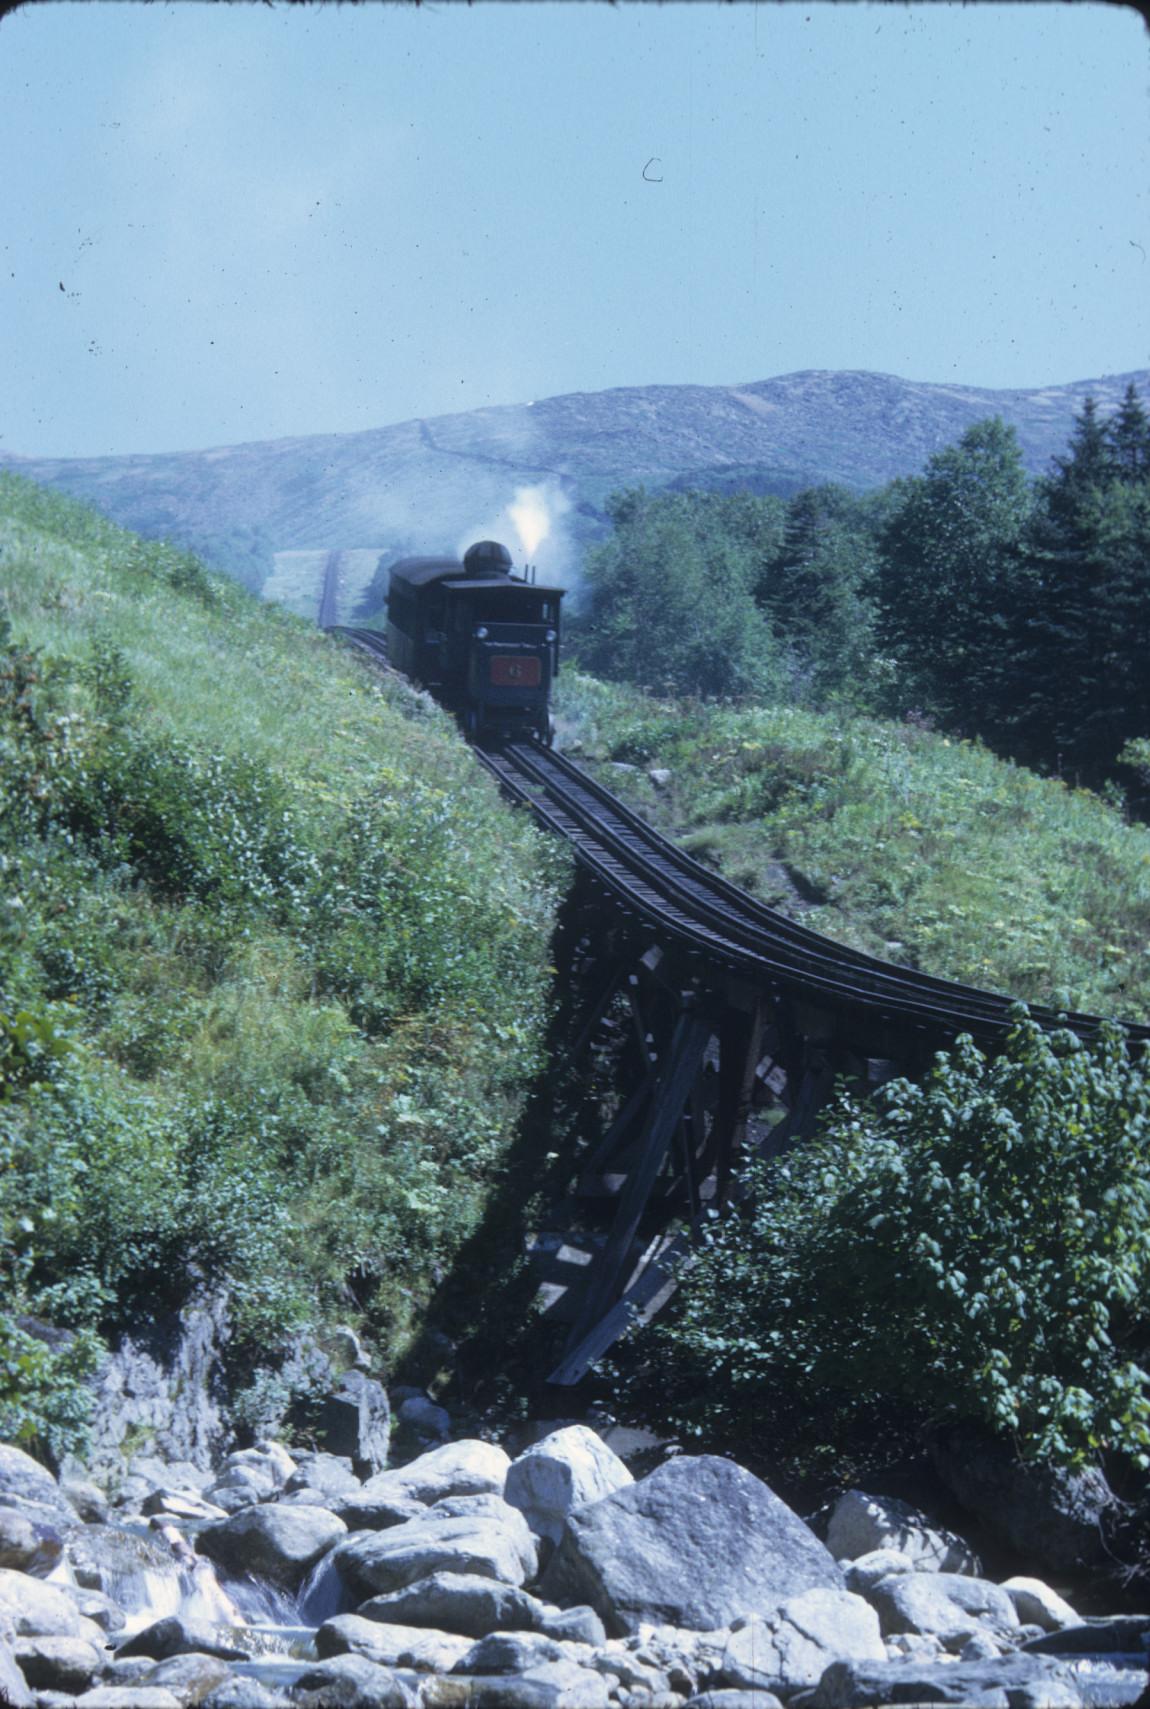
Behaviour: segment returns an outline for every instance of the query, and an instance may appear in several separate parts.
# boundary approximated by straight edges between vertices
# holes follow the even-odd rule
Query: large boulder
[[[590,1609],[563,1611],[543,1602],[522,1589],[479,1575],[438,1572],[385,1596],[376,1597],[363,1604],[358,1611],[362,1617],[411,1626],[429,1626],[477,1639],[499,1631],[542,1632],[553,1637],[601,1644],[605,1637],[601,1622]]]
[[[31,1709],[35,1702],[35,1696],[17,1665],[12,1649],[4,1637],[0,1633],[0,1704],[6,1705],[8,1709]]]
[[[179,1698],[185,1709],[195,1709],[219,1686],[232,1676],[227,1662],[203,1653],[187,1652],[170,1658],[157,1664],[147,1681],[149,1685],[170,1690]]]
[[[473,1574],[519,1587],[537,1572],[536,1551],[522,1516],[509,1508],[519,1526],[512,1526],[486,1513],[448,1516],[430,1510],[422,1517],[384,1531],[354,1534],[334,1550],[333,1561],[344,1583],[361,1596],[393,1592],[438,1572]]]
[[[198,1533],[197,1548],[234,1577],[249,1575],[266,1579],[285,1590],[297,1590],[314,1565],[348,1532],[344,1521],[324,1508],[298,1505],[271,1504],[247,1507],[222,1522]]]
[[[507,1473],[504,1498],[522,1511],[535,1532],[558,1543],[569,1513],[578,1507],[599,1500],[633,1483],[632,1473],[594,1431],[579,1423],[554,1432],[528,1449],[512,1463]]]
[[[412,1709],[417,1700],[401,1680],[388,1669],[361,1655],[348,1653],[319,1662],[299,1675],[292,1690],[291,1703],[298,1709]]]
[[[346,1371],[335,1390],[324,1399],[317,1430],[318,1438],[329,1455],[346,1458],[357,1475],[366,1479],[386,1467],[390,1437],[390,1411],[387,1393],[382,1385],[359,1370]]]
[[[932,1524],[926,1516],[904,1502],[889,1497],[871,1496],[853,1488],[838,1499],[831,1516],[826,1537],[827,1547],[836,1559],[853,1561],[876,1550],[896,1550],[908,1558],[918,1570],[978,1574],[981,1565],[971,1549],[957,1536]]]
[[[902,1573],[881,1580],[869,1591],[869,1599],[878,1614],[883,1634],[910,1633],[937,1637],[947,1650],[958,1653],[970,1639],[980,1633],[1003,1638],[1017,1633],[1020,1622],[1011,1597],[997,1585],[985,1580],[954,1574]]]
[[[505,1451],[496,1445],[482,1440],[462,1440],[433,1449],[405,1465],[370,1477],[363,1487],[359,1499],[374,1498],[415,1499],[429,1505],[448,1497],[487,1493],[502,1495],[511,1461]]]
[[[164,1461],[189,1461],[201,1469],[210,1466],[227,1433],[223,1405],[222,1351],[229,1337],[227,1291],[221,1290],[192,1299],[174,1319],[164,1315],[122,1340],[92,1381],[95,1404],[90,1433],[89,1458],[93,1469],[118,1473],[123,1468],[125,1448],[133,1436],[146,1435]]]
[[[89,1688],[106,1659],[104,1653],[80,1637],[27,1637],[17,1639],[14,1645],[15,1660],[28,1684],[38,1690],[80,1694]]]
[[[973,1709],[1073,1709],[1084,1701],[1071,1668],[1027,1656],[1014,1655],[980,1662],[837,1662],[828,1668],[811,1694],[804,1696],[804,1709],[870,1709],[874,1706],[896,1704],[951,1704]]]
[[[831,1555],[801,1520],[763,1482],[728,1459],[711,1456],[672,1459],[643,1480],[570,1514],[562,1539],[540,1582],[540,1594],[553,1602],[590,1604],[614,1635],[637,1631],[643,1623],[710,1631],[752,1614],[770,1616],[787,1598],[809,1589],[843,1590],[843,1575]]]
[[[15,1635],[33,1637],[80,1637],[83,1632],[82,1618],[75,1605],[62,1588],[10,1569],[0,1569],[0,1622],[8,1626]]]
[[[322,1658],[348,1653],[361,1655],[381,1666],[410,1668],[422,1671],[448,1672],[471,1647],[470,1639],[428,1627],[411,1627],[348,1614],[334,1617],[320,1626],[315,1637],[316,1652]]]
[[[303,1452],[295,1456],[297,1470],[286,1480],[285,1491],[290,1494],[304,1487],[321,1491],[328,1499],[357,1495],[362,1483],[353,1470],[350,1459],[324,1452]]]
[[[930,1458],[938,1474],[956,1500],[984,1524],[991,1534],[1017,1551],[1030,1564],[1058,1574],[1099,1565],[1106,1556],[1104,1522],[1120,1512],[1120,1504],[1099,1470],[1091,1468],[1076,1472],[1022,1461],[1012,1446],[977,1424],[958,1422],[935,1430],[929,1442]]]
[[[1080,1617],[1067,1601],[1042,1581],[1032,1577],[1016,1576],[1002,1582],[1000,1588],[1010,1597],[1022,1625],[1039,1626],[1045,1633],[1078,1626]]]
[[[0,1507],[0,1566],[45,1577],[58,1562],[64,1547],[64,1536],[56,1525],[15,1508]]]
[[[180,1615],[163,1617],[128,1639],[117,1651],[118,1658],[141,1656],[164,1660],[177,1655],[197,1653],[227,1661],[247,1659],[247,1652],[237,1646],[215,1626],[206,1622],[192,1620]]]
[[[518,1674],[476,1675],[467,1680],[466,1709],[609,1709],[609,1681],[601,1674],[568,1661],[554,1661],[537,1664]],[[423,1700],[426,1709],[437,1709],[437,1697],[425,1693]],[[460,1698],[438,1698],[438,1704],[459,1703]],[[450,1685],[455,1681],[444,1681],[441,1685]]]
[[[496,1631],[513,1630],[528,1631],[538,1629],[537,1617],[554,1611],[521,1588],[478,1575],[439,1571],[387,1595],[372,1598],[361,1606],[358,1613],[367,1618],[408,1626],[427,1626],[478,1639]]]
[[[54,1515],[59,1522],[74,1526],[76,1515],[53,1474],[24,1451],[8,1444],[0,1444],[0,1504],[7,1508],[49,1520]]]
[[[792,1691],[797,1687],[815,1685],[827,1667],[836,1661],[885,1661],[886,1655],[877,1614],[863,1599],[847,1592],[815,1589],[787,1599],[769,1618],[754,1616],[733,1630],[725,1647],[719,1669],[720,1683],[733,1687]]]

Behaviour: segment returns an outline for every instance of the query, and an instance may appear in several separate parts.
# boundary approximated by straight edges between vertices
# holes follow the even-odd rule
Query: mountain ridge
[[[733,385],[667,384],[580,392],[336,434],[300,435],[185,451],[48,459],[0,451],[0,464],[93,503],[127,528],[187,544],[254,586],[264,586],[279,554],[355,549],[391,554],[414,550],[451,550],[480,533],[515,533],[508,512],[521,488],[536,488],[551,531],[533,553],[542,569],[562,575],[576,569],[578,556],[607,526],[604,507],[609,492],[625,486],[739,488],[783,495],[829,480],[862,491],[914,472],[974,422],[995,413],[1015,427],[1028,471],[1038,475],[1064,447],[1083,400],[1093,395],[1104,412],[1116,407],[1128,382],[1150,393],[1150,369],[1030,388],[1004,389],[912,380],[863,370],[810,369]]]

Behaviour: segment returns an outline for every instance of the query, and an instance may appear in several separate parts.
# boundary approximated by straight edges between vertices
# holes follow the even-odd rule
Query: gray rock
[[[45,1517],[56,1516],[59,1521],[73,1523],[76,1517],[54,1476],[49,1470],[22,1450],[7,1444],[0,1444],[0,1501],[6,1507],[27,1512],[29,1507],[49,1510]]]
[[[614,1635],[637,1630],[642,1623],[664,1623],[693,1630],[710,1630],[755,1613],[770,1615],[787,1597],[812,1588],[843,1590],[843,1575],[831,1556],[805,1524],[758,1479],[729,1460],[713,1456],[682,1457],[666,1462],[647,1478],[570,1514],[565,1532],[540,1583],[540,1595],[554,1602],[589,1604]]]
[[[558,1543],[570,1511],[630,1486],[635,1480],[620,1458],[588,1427],[576,1424],[552,1433],[517,1457],[508,1470],[503,1497],[512,1505],[522,1510],[534,1531]]]
[[[172,1691],[186,1709],[195,1709],[220,1685],[230,1677],[230,1668],[224,1660],[203,1653],[189,1652],[169,1658],[157,1664],[148,1683]]]
[[[91,1621],[106,1634],[116,1633],[124,1628],[125,1615],[117,1603],[111,1598],[99,1591],[64,1582],[58,1586],[67,1594],[82,1617]]]
[[[76,1476],[67,1476],[60,1479],[61,1491],[77,1517],[84,1523],[97,1524],[107,1523],[111,1515],[110,1503],[104,1491],[92,1481]]]
[[[492,1634],[474,1643],[461,1654],[451,1671],[460,1674],[520,1673],[544,1663],[574,1660],[561,1644],[541,1634],[520,1632],[502,1632]]]
[[[14,1635],[22,1637],[78,1637],[82,1635],[81,1617],[72,1601],[62,1588],[9,1569],[0,1569],[0,1621],[5,1619]]]
[[[485,1493],[502,1495],[511,1462],[504,1450],[483,1440],[465,1439],[429,1451],[404,1466],[373,1475],[363,1486],[362,1497],[381,1497],[415,1499],[429,1505],[446,1498]]]
[[[349,1458],[323,1452],[306,1452],[295,1455],[297,1470],[286,1482],[285,1491],[290,1493],[304,1486],[320,1490],[329,1498],[358,1494],[361,1488],[360,1479],[356,1476]]]
[[[1001,1587],[1011,1598],[1020,1621],[1025,1625],[1037,1625],[1044,1631],[1054,1631],[1079,1625],[1080,1621],[1075,1611],[1062,1597],[1043,1582],[1035,1578],[1017,1576],[1002,1582]]]
[[[443,1442],[448,1439],[451,1429],[451,1420],[448,1412],[424,1395],[416,1395],[403,1401],[397,1411],[397,1421],[426,1441]]]
[[[324,1400],[316,1434],[329,1454],[349,1459],[354,1470],[360,1477],[369,1477],[386,1467],[390,1436],[390,1412],[387,1394],[382,1385],[359,1370],[352,1369],[346,1372],[333,1392]]]
[[[0,1506],[0,1567],[42,1576],[51,1571],[63,1552],[64,1538],[57,1527],[40,1519],[33,1519],[18,1509]]]
[[[267,1579],[284,1590],[297,1590],[317,1562],[348,1532],[344,1521],[324,1508],[276,1504],[248,1508],[198,1533],[197,1548],[234,1576],[250,1575]]]
[[[151,1490],[139,1505],[142,1515],[171,1518],[177,1521],[215,1523],[227,1517],[226,1510],[209,1500],[197,1491],[160,1488]]]
[[[39,1690],[50,1690],[78,1694],[88,1689],[103,1665],[106,1656],[91,1644],[78,1637],[17,1638],[14,1648],[15,1659],[29,1686]]]
[[[101,1684],[132,1686],[150,1682],[157,1665],[154,1659],[144,1656],[121,1657],[117,1656],[105,1662],[101,1672]]]
[[[984,1631],[979,1631],[969,1638],[957,1652],[959,1660],[963,1662],[970,1662],[996,1658],[1003,1653],[1004,1646]]]
[[[868,1595],[878,1614],[884,1634],[907,1632],[936,1636],[948,1650],[956,1652],[978,1632],[1008,1636],[1018,1631],[1019,1619],[1009,1595],[990,1581],[953,1574],[897,1574],[880,1581]]]
[[[332,1558],[344,1582],[359,1595],[386,1594],[442,1571],[480,1575],[519,1587],[537,1570],[534,1549],[524,1549],[522,1537],[496,1519],[482,1515],[457,1517],[427,1515],[385,1531],[358,1533],[337,1546]]]
[[[884,1548],[876,1550],[843,1564],[846,1587],[857,1595],[868,1596],[871,1588],[882,1579],[891,1575],[915,1570],[915,1566],[911,1559],[897,1550]]]
[[[838,1662],[829,1667],[811,1694],[804,1696],[804,1709],[869,1709],[873,1706],[897,1704],[916,1705],[931,1703],[961,1705],[963,1709],[1035,1709],[1074,1709],[1083,1701],[1071,1669],[1052,1663],[1034,1665],[1039,1658],[1012,1655],[992,1662],[921,1664],[910,1661],[877,1663]]]
[[[291,1709],[292,1700],[285,1694],[268,1686],[257,1679],[243,1676],[232,1676],[217,1687],[203,1701],[200,1709]]]
[[[755,1616],[733,1629],[720,1662],[718,1683],[734,1687],[792,1691],[797,1687],[815,1684],[832,1661],[886,1661],[877,1613],[864,1600],[848,1592],[815,1589],[787,1599],[770,1617]]]
[[[972,1550],[959,1537],[932,1524],[928,1518],[905,1502],[852,1489],[840,1497],[831,1516],[826,1539],[828,1549],[838,1559],[854,1560],[878,1550],[896,1549],[921,1570],[978,1574],[981,1566]]]
[[[704,1691],[691,1697],[684,1705],[684,1709],[783,1709],[780,1699],[770,1691],[733,1688],[719,1688]]]
[[[357,1615],[340,1615],[322,1624],[316,1634],[316,1651],[322,1657],[351,1653],[364,1656],[381,1666],[412,1668],[422,1671],[448,1672],[471,1646],[471,1640],[439,1630],[387,1623]]]
[[[934,1433],[929,1444],[931,1460],[940,1477],[961,1505],[978,1518],[995,1537],[1011,1545],[1023,1558],[1046,1570],[1057,1573],[1098,1564],[1104,1557],[1103,1521],[1118,1511],[1120,1506],[1101,1473],[1095,1469],[1073,1472],[1021,1462],[1011,1446],[977,1425],[954,1424]]]
[[[607,1636],[602,1620],[589,1606],[576,1606],[561,1610],[556,1610],[541,1620],[535,1629],[547,1636],[563,1642],[573,1642],[598,1647],[606,1642]]]
[[[668,768],[654,767],[648,770],[648,777],[654,786],[659,789],[664,789],[670,784],[673,774]]]
[[[609,1702],[608,1681],[603,1675],[568,1662],[560,1661],[537,1665],[523,1674],[475,1676],[468,1679],[467,1709],[606,1709]],[[436,1700],[430,1699],[429,1709]]]
[[[410,1626],[429,1626],[475,1639],[504,1630],[541,1631],[549,1619],[563,1620],[563,1613],[517,1587],[473,1574],[438,1572],[410,1584],[393,1593],[371,1599],[358,1610],[362,1617]]]
[[[370,1496],[362,1494],[354,1496],[333,1498],[332,1510],[344,1520],[350,1530],[371,1529],[386,1529],[423,1515],[427,1505],[413,1497],[391,1495]]]
[[[226,1291],[192,1300],[175,1319],[158,1321],[148,1333],[124,1338],[93,1379],[95,1406],[90,1435],[89,1461],[96,1474],[119,1472],[123,1465],[125,1441],[146,1433],[162,1461],[190,1461],[202,1469],[210,1466],[227,1434],[222,1413],[221,1352],[228,1339]]]
[[[6,1638],[0,1635],[0,1704],[6,1705],[8,1709],[32,1709],[35,1700],[33,1693],[17,1664],[11,1647]]]
[[[191,1620],[179,1615],[172,1615],[159,1620],[128,1639],[117,1651],[117,1657],[146,1656],[160,1661],[173,1656],[195,1652],[225,1660],[246,1660],[247,1652],[223,1638],[216,1627],[206,1622]]]
[[[1047,1632],[1027,1642],[1025,1646],[1027,1653],[1042,1655],[1076,1655],[1147,1654],[1150,1650],[1150,1615],[1123,1615],[1080,1622]]]
[[[390,1670],[361,1655],[345,1654],[319,1663],[299,1676],[292,1693],[292,1701],[302,1709],[411,1709],[414,1699],[405,1686]]]

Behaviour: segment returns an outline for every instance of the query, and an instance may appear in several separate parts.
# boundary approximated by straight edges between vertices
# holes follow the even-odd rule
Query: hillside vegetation
[[[257,1424],[287,1403],[274,1375],[279,1352],[298,1329],[351,1321],[386,1358],[402,1344],[435,1280],[480,1216],[539,1057],[548,1002],[550,922],[565,872],[560,855],[503,806],[442,715],[396,681],[379,677],[314,630],[212,577],[187,553],[137,539],[72,502],[3,475],[0,489],[0,1151],[0,1437],[34,1439],[56,1452],[83,1432],[78,1378],[104,1337],[145,1316],[169,1314],[201,1286],[229,1286],[236,1372],[256,1370],[235,1400],[236,1416]],[[21,1312],[77,1332],[61,1351],[26,1331]]]
[[[834,939],[907,966],[1039,1002],[1132,1019],[1150,1016],[1150,828],[1130,823],[1101,797],[997,758],[980,745],[903,723],[776,706],[733,706],[661,700],[569,672],[561,694],[562,731],[609,786],[638,806],[691,852],[791,917]],[[672,774],[661,789],[646,774],[652,768]]]

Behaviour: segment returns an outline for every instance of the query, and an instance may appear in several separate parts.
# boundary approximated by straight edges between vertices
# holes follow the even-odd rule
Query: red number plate
[[[490,679],[494,686],[533,688],[539,686],[541,679],[541,660],[537,657],[523,657],[495,655],[491,658]]]

